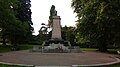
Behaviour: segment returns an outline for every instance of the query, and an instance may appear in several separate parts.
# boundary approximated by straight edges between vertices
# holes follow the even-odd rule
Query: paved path
[[[0,55],[0,62],[12,63],[19,64],[35,65],[36,66],[64,66],[79,65],[85,65],[98,64],[109,63],[114,62],[117,60],[109,56],[114,56],[114,55],[102,53],[96,52],[91,52],[75,53],[47,53],[31,52],[27,51],[29,50],[25,50],[23,51],[19,51],[4,53],[0,53],[1,57]]]

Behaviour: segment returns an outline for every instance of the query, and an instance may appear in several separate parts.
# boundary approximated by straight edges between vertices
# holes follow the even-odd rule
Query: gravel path
[[[115,56],[113,55],[104,53],[96,52],[91,52],[75,53],[47,53],[33,52],[29,52],[29,50],[22,50],[24,51],[19,51],[4,53],[0,53],[1,57],[0,55],[0,62],[12,63],[19,64],[35,65],[36,66],[64,66],[79,65],[87,65],[96,64],[100,64],[114,62],[117,60],[113,58],[110,56]]]

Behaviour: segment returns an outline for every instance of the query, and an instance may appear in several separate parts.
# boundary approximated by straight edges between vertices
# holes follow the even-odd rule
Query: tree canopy
[[[63,31],[61,31],[62,35],[62,39],[66,41],[70,41],[70,42],[72,46],[76,46],[75,39],[75,27],[69,26],[70,27],[64,26],[64,28],[63,26],[61,30]]]
[[[110,45],[119,45],[120,43],[120,19],[119,21],[120,17],[120,10],[119,5],[120,7],[120,1],[118,0],[73,0],[72,3],[72,7],[74,8],[74,12],[77,13],[78,20],[76,34],[77,36],[76,37],[78,41],[78,42],[85,41],[83,42],[88,42],[93,44],[97,44],[98,46],[100,51],[105,51],[107,50],[107,46]]]
[[[14,46],[17,42],[18,43],[25,41],[26,41],[26,36],[30,35],[28,34],[32,35],[32,33],[33,29],[31,25],[32,25],[31,17],[30,4],[30,0],[23,0],[27,3],[22,2],[22,0],[18,1],[20,0],[10,0],[4,1],[6,0],[0,0],[0,28],[3,30],[0,32],[3,39],[9,39],[9,40]],[[20,6],[23,5],[24,5],[24,8]],[[29,32],[31,33],[28,33]]]

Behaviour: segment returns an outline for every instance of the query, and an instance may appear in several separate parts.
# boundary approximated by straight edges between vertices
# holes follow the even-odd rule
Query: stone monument
[[[61,34],[61,20],[60,16],[57,15],[57,10],[56,12],[55,7],[53,4],[50,10],[50,14],[49,19],[48,26],[52,28],[52,34],[50,39],[43,42],[42,47],[41,49],[35,48],[34,51],[36,51],[48,53],[54,53],[58,52],[56,53],[70,52],[78,52],[79,51],[79,47],[76,51],[76,48],[74,49],[75,48],[71,49],[71,45],[69,41],[66,41],[62,39]]]
[[[60,16],[57,15],[57,10],[56,12],[55,7],[53,4],[50,10],[49,22],[48,25],[52,28],[52,32],[51,39],[48,40],[43,43],[44,52],[68,52],[69,51],[68,46],[70,46],[70,42],[68,41],[64,41],[61,36],[61,20]]]

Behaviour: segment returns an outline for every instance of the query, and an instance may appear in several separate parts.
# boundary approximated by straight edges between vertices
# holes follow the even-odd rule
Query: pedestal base
[[[43,50],[44,48],[44,52],[59,52],[57,53],[61,52],[59,53],[66,52],[70,52],[69,47],[71,46],[69,41],[65,41],[61,39],[51,39],[47,41],[44,41],[43,45],[42,46]]]

